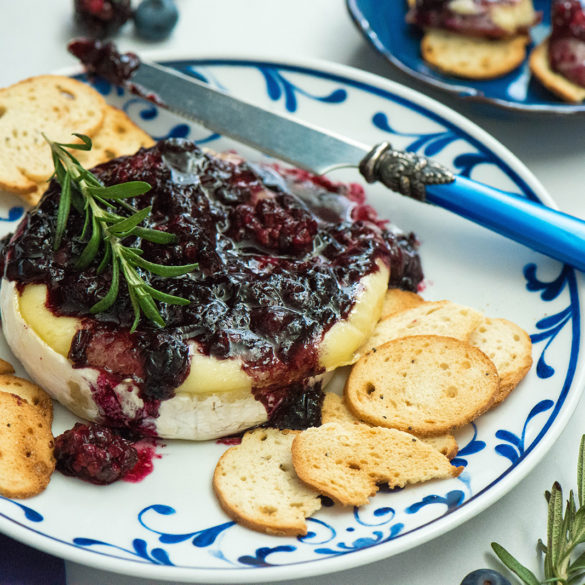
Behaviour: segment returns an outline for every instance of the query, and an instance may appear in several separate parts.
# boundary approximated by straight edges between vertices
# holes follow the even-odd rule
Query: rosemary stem
[[[141,258],[142,250],[138,247],[127,247],[122,243],[129,235],[135,238],[136,245],[145,240],[159,245],[173,243],[177,239],[174,234],[141,225],[150,214],[152,207],[146,206],[138,210],[126,202],[127,199],[142,195],[150,190],[151,186],[142,180],[130,181],[106,187],[96,175],[85,169],[69,150],[91,150],[91,138],[80,134],[74,134],[82,142],[71,144],[53,142],[43,135],[51,149],[55,170],[54,176],[61,185],[61,197],[56,217],[53,247],[55,251],[61,246],[72,205],[81,214],[85,213],[85,220],[79,240],[85,245],[75,264],[81,271],[97,261],[101,250],[102,258],[97,267],[97,275],[101,274],[107,267],[111,266],[111,283],[108,292],[89,309],[93,313],[107,311],[118,298],[120,276],[125,281],[129,298],[134,314],[134,319],[130,331],[134,331],[143,315],[159,327],[164,327],[165,323],[156,302],[186,306],[190,301],[157,289],[150,285],[147,274],[153,274],[165,278],[177,278],[198,268],[197,263],[174,266],[163,265]]]

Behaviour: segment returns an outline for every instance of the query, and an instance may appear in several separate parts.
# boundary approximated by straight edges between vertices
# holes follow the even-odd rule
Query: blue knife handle
[[[392,190],[409,197],[437,205],[551,257],[571,265],[585,272],[585,222],[579,219],[527,199],[522,196],[505,192],[454,174],[438,162],[412,152],[393,149],[389,143],[385,142],[373,147],[359,165],[360,171],[369,183],[380,181]]]
[[[585,271],[585,222],[575,217],[552,209],[517,195],[498,190],[462,177],[455,177],[453,182],[442,184],[426,185],[426,200],[430,203],[437,205],[542,253]]]

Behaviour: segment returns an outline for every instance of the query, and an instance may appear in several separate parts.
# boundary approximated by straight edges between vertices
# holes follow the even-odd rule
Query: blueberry
[[[170,35],[178,20],[178,10],[173,0],[143,0],[134,13],[134,20],[137,33],[139,36],[147,40],[158,41],[165,39]]]
[[[497,571],[489,569],[478,569],[465,576],[459,585],[511,585],[510,581]]]

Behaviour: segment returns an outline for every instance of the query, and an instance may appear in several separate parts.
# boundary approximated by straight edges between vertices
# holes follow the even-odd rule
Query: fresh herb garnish
[[[111,266],[111,284],[107,294],[89,309],[94,314],[108,310],[117,300],[121,275],[125,280],[134,315],[131,331],[135,331],[142,314],[162,328],[165,324],[155,301],[171,304],[188,305],[189,300],[162,292],[149,285],[141,276],[139,269],[164,277],[176,277],[192,271],[198,267],[197,263],[178,266],[167,266],[150,262],[142,258],[143,251],[139,247],[123,245],[123,240],[131,236],[159,244],[169,244],[176,240],[176,235],[140,226],[150,214],[152,207],[148,206],[138,211],[125,200],[149,192],[151,187],[147,182],[133,181],[107,187],[92,173],[81,165],[68,149],[89,151],[92,147],[91,139],[86,135],[74,134],[83,142],[70,144],[53,142],[44,136],[50,147],[55,168],[54,175],[61,186],[61,191],[55,232],[54,249],[58,250],[63,239],[72,205],[85,216],[83,229],[78,238],[86,244],[76,262],[76,267],[81,270],[89,266],[103,249],[103,255],[97,269],[98,275]]]
[[[544,574],[545,578],[542,582],[527,568],[520,563],[505,549],[497,543],[492,543],[492,548],[501,561],[526,585],[577,585],[580,579],[585,577],[585,552],[576,550],[577,546],[585,542],[585,434],[581,439],[577,469],[577,503],[572,489],[563,510],[563,495],[561,486],[558,482],[554,483],[550,492],[545,492],[548,508],[547,540],[545,545],[540,539],[537,547],[544,555]]]

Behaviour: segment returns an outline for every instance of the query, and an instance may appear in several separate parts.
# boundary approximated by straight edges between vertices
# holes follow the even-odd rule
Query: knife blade
[[[369,183],[380,181],[395,192],[440,206],[502,235],[581,270],[585,270],[585,221],[524,198],[454,174],[437,162],[414,153],[394,150],[388,142],[371,146],[300,120],[291,115],[274,112],[237,98],[176,70],[152,63],[142,62],[130,80],[146,95],[154,94],[155,103],[196,122],[212,131],[229,137],[293,165],[318,174],[324,174],[336,168],[355,166]]]

